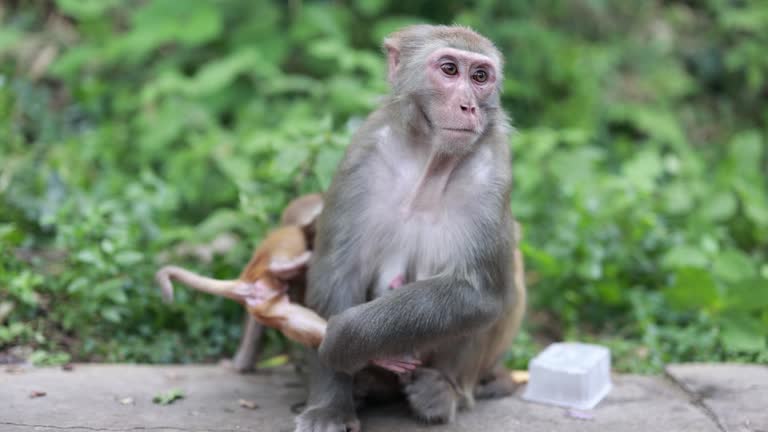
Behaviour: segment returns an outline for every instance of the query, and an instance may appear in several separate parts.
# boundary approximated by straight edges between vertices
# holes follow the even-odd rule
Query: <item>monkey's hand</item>
[[[381,359],[371,360],[371,364],[378,366],[382,368],[398,374],[404,374],[412,371],[421,365],[421,361],[412,355],[406,355],[399,358]]]
[[[427,350],[438,343],[469,332],[486,328],[498,319],[503,310],[500,295],[495,290],[473,285],[468,280],[449,275],[444,275],[414,282],[392,290],[387,294],[369,302],[354,306],[330,317],[325,337],[318,350],[321,361],[334,370],[351,374],[359,370],[373,360],[386,359],[398,359],[405,354]]]
[[[374,365],[397,374],[406,374],[415,370],[423,363],[414,354],[386,353],[381,353],[374,358],[366,361],[362,356],[353,354],[349,356],[344,356],[345,360],[343,364],[334,360],[337,356],[331,355],[331,352],[338,352],[339,349],[346,350],[353,350],[355,345],[354,338],[349,338],[342,344],[339,343],[346,338],[341,334],[349,334],[345,331],[339,331],[340,326],[344,329],[343,318],[338,315],[330,318],[328,330],[334,326],[334,332],[328,332],[327,330],[323,341],[318,348],[318,352],[321,359],[328,365],[336,370],[352,374],[368,365]]]

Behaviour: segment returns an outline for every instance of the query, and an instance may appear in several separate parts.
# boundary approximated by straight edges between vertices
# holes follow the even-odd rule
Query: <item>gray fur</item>
[[[438,370],[429,368],[420,368],[414,372],[412,380],[404,385],[404,392],[414,414],[418,418],[428,423],[445,423],[453,421],[457,412],[458,396],[455,384]]]
[[[429,95],[419,74],[419,58],[442,46],[479,52],[495,60],[501,76],[500,54],[488,40],[464,28],[417,26],[397,32],[384,43],[400,48],[401,61],[390,99],[367,119],[354,137],[325,197],[325,206],[318,222],[313,258],[309,270],[306,305],[329,319],[327,334],[317,352],[309,353],[310,373],[308,409],[297,418],[297,432],[340,430],[354,418],[353,376],[371,360],[418,354],[426,364],[403,389],[416,415],[430,421],[451,421],[458,407],[469,408],[474,404],[474,389],[481,377],[492,371],[510,338],[509,328],[520,319],[512,316],[520,299],[513,282],[513,233],[509,202],[511,176],[508,134],[511,129],[504,113],[498,107],[498,91],[480,107],[486,115],[483,132],[470,145],[444,149],[423,113],[428,111]],[[385,286],[393,263],[404,262],[405,286],[384,293],[375,287]]]

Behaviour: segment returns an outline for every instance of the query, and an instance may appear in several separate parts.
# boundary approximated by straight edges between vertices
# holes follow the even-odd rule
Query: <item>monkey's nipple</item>
[[[388,287],[390,290],[400,288],[405,283],[405,279],[403,274],[399,274],[389,283]]]

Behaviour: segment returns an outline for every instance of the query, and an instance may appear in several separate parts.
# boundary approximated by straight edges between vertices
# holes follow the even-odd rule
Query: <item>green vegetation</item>
[[[235,276],[289,198],[326,187],[354,127],[387,89],[380,40],[391,30],[412,22],[468,24],[495,40],[506,56],[504,103],[518,129],[510,144],[515,152],[513,210],[524,226],[531,303],[526,329],[510,354],[509,366],[520,367],[545,343],[564,338],[608,343],[620,370],[656,371],[667,361],[743,361],[768,363],[768,132],[768,3],[759,0],[645,1],[396,1],[158,0],[30,0],[0,2],[0,353],[24,346],[43,364],[80,360],[161,362],[213,360],[232,353],[238,341],[242,314],[238,304],[178,289],[175,304],[162,304],[151,275],[167,259],[222,278]],[[224,232],[239,236],[238,244],[214,254],[211,242]],[[270,349],[280,353],[285,341],[270,332]]]

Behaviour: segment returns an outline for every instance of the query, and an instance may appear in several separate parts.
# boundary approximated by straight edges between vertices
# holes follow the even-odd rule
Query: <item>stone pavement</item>
[[[298,377],[286,368],[242,376],[218,366],[156,366],[83,364],[68,372],[58,368],[33,368],[11,373],[0,369],[0,432],[57,431],[87,432],[100,431],[293,431],[293,409],[297,409],[303,400],[304,390]],[[669,365],[666,376],[615,375],[613,389],[607,398],[583,419],[575,418],[562,408],[534,404],[521,400],[519,395],[501,400],[479,402],[472,411],[460,413],[455,424],[440,426],[425,426],[410,418],[404,405],[393,405],[363,410],[361,417],[364,432],[447,432],[451,431],[522,432],[566,431],[571,432],[689,431],[696,432],[768,432],[768,367],[755,365],[714,364]],[[167,406],[152,404],[152,397],[158,393],[173,388],[184,390],[185,398]],[[239,399],[254,402],[259,406],[253,409],[240,406]],[[35,391],[46,392],[45,396],[29,397]]]

